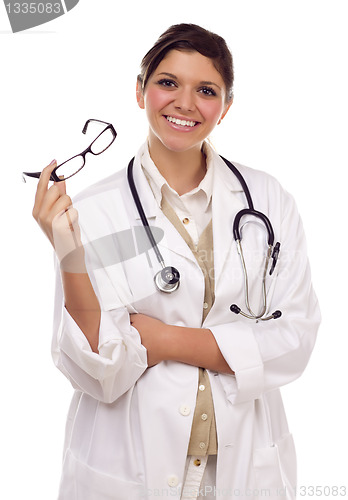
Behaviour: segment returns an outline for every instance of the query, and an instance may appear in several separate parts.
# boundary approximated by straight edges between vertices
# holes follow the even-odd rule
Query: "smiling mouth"
[[[199,122],[188,120],[184,120],[173,117],[168,115],[169,116],[165,116],[168,122],[173,123],[173,124],[185,127],[190,127],[192,128],[196,126]]]

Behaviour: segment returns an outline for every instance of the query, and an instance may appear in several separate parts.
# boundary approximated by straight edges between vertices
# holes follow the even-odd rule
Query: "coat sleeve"
[[[126,307],[120,307],[110,310],[102,310],[99,332],[99,354],[93,352],[85,336],[68,312],[64,306],[63,291],[58,264],[57,267],[54,318],[54,328],[52,344],[52,355],[55,364],[71,382],[74,388],[87,393],[94,398],[106,403],[110,403],[114,401],[132,387],[147,367],[147,358],[146,349],[142,346],[138,332],[130,325],[129,314]]]
[[[302,223],[293,199],[289,194],[283,191],[280,198],[282,209],[279,216],[281,251],[275,281],[268,294],[268,310],[270,314],[278,309],[282,311],[280,319],[258,322],[238,316],[234,322],[209,327],[213,334],[224,357],[235,375],[218,374],[229,402],[237,403],[257,398],[264,392],[287,384],[300,376],[308,363],[315,341],[321,317],[317,300],[312,287],[310,269],[307,257],[306,243]]]

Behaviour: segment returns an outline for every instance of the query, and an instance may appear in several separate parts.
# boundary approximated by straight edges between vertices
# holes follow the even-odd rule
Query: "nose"
[[[187,88],[183,88],[176,94],[175,105],[176,109],[183,111],[193,111],[195,108],[195,104],[194,95],[192,89]]]

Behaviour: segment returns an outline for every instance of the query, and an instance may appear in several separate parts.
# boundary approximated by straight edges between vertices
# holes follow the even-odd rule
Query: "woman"
[[[313,347],[320,318],[317,301],[311,286],[302,226],[293,200],[270,175],[237,165],[251,191],[255,207],[271,219],[275,236],[281,243],[281,251],[272,276],[266,273],[267,314],[279,307],[283,314],[278,320],[252,321],[229,310],[245,296],[243,271],[232,235],[233,220],[240,210],[246,208],[245,195],[237,177],[205,140],[223,119],[232,104],[233,69],[231,55],[223,39],[195,25],[182,24],[170,27],[144,57],[137,83],[137,101],[149,120],[149,136],[134,159],[133,172],[135,186],[165,263],[180,270],[180,285],[174,293],[160,293],[153,279],[161,267],[145,233],[139,250],[132,254],[135,239],[123,240],[143,226],[123,170],[91,187],[74,200],[74,209],[63,182],[47,187],[55,162],[45,168],[40,178],[33,213],[54,247],[60,264],[57,283],[53,353],[56,365],[69,378],[75,390],[67,421],[64,461],[59,500],[145,499],[154,497],[201,498],[280,497],[293,498],[296,484],[295,453],[278,388],[302,375]],[[248,272],[250,309],[259,309],[265,242],[264,225],[247,215],[242,219],[244,255]]]

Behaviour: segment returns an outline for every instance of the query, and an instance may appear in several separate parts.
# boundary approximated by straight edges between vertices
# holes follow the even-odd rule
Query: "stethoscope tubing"
[[[268,245],[273,247],[274,239],[274,234],[272,226],[270,221],[266,215],[261,212],[257,211],[253,209],[243,209],[236,214],[233,225],[233,233],[235,241],[241,241],[240,228],[239,230],[240,225],[240,221],[243,216],[248,215],[261,219],[266,227],[268,235]]]
[[[266,294],[266,276],[272,251],[272,245],[269,245],[266,257],[263,271],[262,286],[262,293],[263,303],[261,311],[257,314],[254,313],[251,308],[249,298],[249,292],[248,275],[243,252],[241,242],[240,240],[237,240],[237,250],[240,256],[241,261],[243,270],[244,279],[245,301],[246,307],[250,314],[243,313],[240,309],[239,311],[242,315],[250,319],[254,319],[258,320],[262,318],[266,312],[267,307]]]
[[[241,185],[248,204],[248,208],[241,210],[236,214],[233,225],[233,235],[237,245],[237,250],[241,259],[244,277],[245,299],[247,309],[250,314],[246,314],[235,304],[231,305],[230,310],[237,314],[241,314],[246,318],[263,321],[281,316],[281,311],[275,311],[271,316],[263,317],[267,310],[266,287],[266,276],[269,263],[271,256],[273,259],[273,263],[270,274],[272,274],[279,255],[280,244],[278,241],[273,251],[274,237],[274,233],[271,222],[266,215],[261,212],[255,210],[249,189],[244,178],[237,168],[228,160],[221,156],[221,158],[238,179]],[[249,302],[249,295],[248,276],[241,243],[240,224],[241,218],[248,215],[256,217],[264,223],[268,234],[268,247],[263,274],[262,285],[262,291],[263,303],[261,311],[257,314],[252,311]],[[168,293],[175,291],[178,287],[180,282],[180,275],[178,270],[173,267],[165,266],[165,262],[156,242],[143,209],[135,184],[133,174],[134,156],[128,164],[127,173],[127,177],[130,190],[139,215],[152,247],[161,266],[162,270],[156,274],[154,278],[156,286],[160,291]]]
[[[242,188],[247,200],[248,206],[250,210],[254,210],[254,207],[251,195],[247,184],[244,178],[237,168],[228,160],[222,156],[220,155],[221,158],[238,179],[242,187]]]
[[[135,185],[133,173],[134,156],[129,163],[127,170],[127,178],[131,193],[140,217],[148,237],[151,245],[162,268],[154,277],[154,281],[156,288],[160,291],[168,294],[178,289],[180,282],[180,273],[174,266],[165,266],[165,262],[156,242],[144,211]]]
[[[138,212],[150,242],[156,254],[157,258],[163,269],[165,266],[164,259],[159,249],[152,232],[142,206],[136,187],[134,181],[133,170],[134,160],[134,156],[129,163],[127,170],[127,177],[132,196],[136,206]]]

